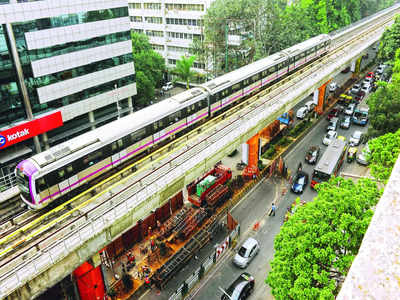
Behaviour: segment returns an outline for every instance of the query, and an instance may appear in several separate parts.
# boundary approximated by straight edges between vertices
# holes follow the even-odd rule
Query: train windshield
[[[19,168],[17,168],[16,175],[17,184],[20,191],[25,200],[32,202],[32,200],[30,196],[29,187],[29,179],[27,175],[22,172]]]

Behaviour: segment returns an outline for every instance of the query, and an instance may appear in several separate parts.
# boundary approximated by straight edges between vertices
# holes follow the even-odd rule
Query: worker
[[[151,282],[149,276],[146,276],[145,278],[145,282],[146,288],[147,286],[150,290],[151,288]]]
[[[151,238],[150,242],[150,246],[152,253],[154,251],[156,246],[155,247],[155,242],[153,238]]]
[[[131,269],[136,265],[135,256],[131,254],[133,253],[129,252],[127,256],[128,260],[127,265],[127,270],[130,271],[130,269]]]

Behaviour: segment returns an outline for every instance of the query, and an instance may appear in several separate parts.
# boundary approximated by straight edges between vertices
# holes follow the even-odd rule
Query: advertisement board
[[[63,125],[62,116],[60,111],[41,117],[35,118],[35,119],[21,124],[5,130],[0,133],[0,149],[3,149],[7,147],[20,142],[26,140],[43,133]]]

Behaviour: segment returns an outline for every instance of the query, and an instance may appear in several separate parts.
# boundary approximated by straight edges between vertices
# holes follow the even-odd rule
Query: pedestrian
[[[271,208],[271,212],[272,216],[275,216],[276,207],[274,203],[272,203]]]
[[[149,276],[146,276],[145,279],[145,284],[147,288],[151,289],[151,282]]]
[[[121,261],[122,273],[125,274],[126,272],[126,268],[124,263],[122,262]]]

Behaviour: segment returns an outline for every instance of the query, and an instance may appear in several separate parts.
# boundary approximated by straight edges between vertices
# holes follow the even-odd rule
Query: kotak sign
[[[0,149],[2,149],[33,137],[63,125],[62,117],[61,112],[57,112],[52,114],[39,118],[33,120],[3,131],[0,134]]]

